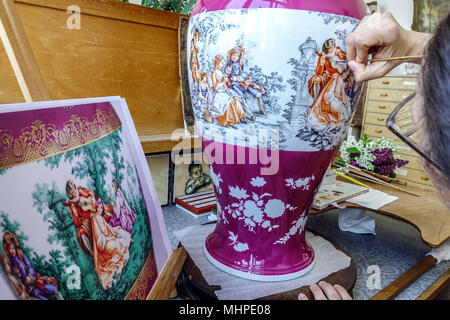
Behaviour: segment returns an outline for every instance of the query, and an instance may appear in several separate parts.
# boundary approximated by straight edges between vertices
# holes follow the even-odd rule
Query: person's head
[[[71,180],[68,180],[66,184],[66,194],[68,198],[68,199],[72,200],[72,199],[76,198],[76,187],[75,183]]]
[[[231,54],[231,59],[234,63],[235,62],[239,61],[240,57],[240,52],[237,50],[233,50]]]
[[[200,81],[204,83],[207,83],[207,73],[203,72],[200,74]]]
[[[6,254],[9,258],[13,257],[17,255],[17,247],[19,246],[17,237],[11,232],[9,231],[5,231],[2,242],[3,248]]]
[[[222,68],[223,66],[223,62],[224,60],[221,56],[217,55],[216,57],[215,55],[214,66],[214,70],[218,70]]]
[[[189,174],[192,179],[196,179],[200,178],[203,174],[203,169],[201,164],[194,162],[189,165]]]
[[[336,47],[336,43],[335,39],[331,38],[325,41],[322,48],[323,53],[327,54],[331,52]]]
[[[197,42],[200,36],[200,33],[198,29],[197,28],[194,32],[193,38],[194,42]]]
[[[116,179],[113,179],[112,182],[112,186],[114,191],[116,192],[118,189],[118,183]]]
[[[430,154],[432,159],[443,167],[444,172],[442,172],[426,160],[422,159],[424,168],[436,188],[439,192],[443,201],[450,209],[450,12],[438,26],[433,37],[428,44],[423,61],[420,79],[416,97],[413,106],[413,114],[417,130],[420,137],[420,147]]]
[[[245,54],[245,48],[244,48],[241,46],[237,46],[233,48],[232,48],[229,53],[229,59],[233,62],[238,62],[242,60],[242,58]]]

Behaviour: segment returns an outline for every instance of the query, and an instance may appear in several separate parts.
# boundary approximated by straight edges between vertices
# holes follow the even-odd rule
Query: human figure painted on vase
[[[336,45],[335,39],[330,38],[323,43],[322,52],[315,52],[318,57],[316,72],[308,82],[308,88],[310,95],[315,99],[308,115],[308,121],[314,128],[322,130],[328,127],[334,129],[343,125],[350,115],[351,109],[350,98],[346,95],[346,91],[351,85],[351,80],[350,73],[346,71],[346,66],[344,61],[346,60],[346,54],[341,48]]]
[[[7,257],[7,260],[3,258],[4,269],[7,274],[11,284],[19,297],[27,299],[47,300],[52,296],[59,300],[64,300],[58,289],[59,283],[55,278],[41,275],[36,271],[34,269],[28,257],[20,247],[17,237],[11,231],[5,231],[2,242],[3,248]]]
[[[227,64],[224,70],[225,74],[227,75],[229,80],[227,84],[229,88],[233,89],[242,100],[243,102],[245,112],[249,114],[250,118],[254,123],[255,118],[247,103],[247,94],[255,98],[257,102],[260,114],[265,115],[262,103],[262,97],[265,93],[264,88],[253,81],[252,80],[249,74],[249,66],[248,61],[246,58],[246,49],[241,46],[236,46],[227,52]]]
[[[132,229],[136,220],[136,214],[131,208],[125,198],[119,186],[118,182],[114,179],[112,182],[114,193],[115,191],[115,202],[113,203],[114,213],[109,223],[112,227],[116,227],[120,226],[124,230],[132,234]]]
[[[211,73],[212,89],[208,91],[206,102],[206,109],[204,113],[205,119],[211,123],[215,119],[220,126],[228,127],[228,126],[240,123],[247,123],[246,119],[246,115],[244,111],[244,102],[234,91],[227,86],[228,79],[222,70],[223,70],[225,63],[224,57],[216,56],[214,62],[214,69]]]
[[[102,287],[107,291],[117,281],[124,267],[127,263],[129,258],[129,247],[133,241],[131,233],[122,228],[121,212],[119,207],[119,219],[114,209],[108,204],[103,203],[94,192],[89,189],[80,186],[76,186],[73,181],[68,181],[66,185],[66,192],[69,200],[62,203],[68,207],[74,220],[75,227],[77,228],[77,238],[82,249],[87,253],[93,256],[94,264]],[[131,227],[135,220],[135,216],[128,214],[124,220],[127,227]],[[111,221],[119,222],[114,226],[110,225]]]
[[[199,51],[197,46],[200,35],[200,34],[199,30],[195,30],[194,33],[193,37],[191,41],[190,50],[190,66],[194,87],[198,87],[200,81],[199,76],[200,71],[199,64],[198,55]]]
[[[198,107],[198,109],[203,111],[202,112],[206,122],[212,123],[213,119],[211,115],[207,106],[208,96],[208,95],[210,91],[210,86],[208,82],[208,75],[206,72],[202,72],[200,76],[200,81],[198,97],[197,101]]]

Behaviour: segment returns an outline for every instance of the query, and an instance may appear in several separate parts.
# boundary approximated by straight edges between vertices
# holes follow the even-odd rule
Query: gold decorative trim
[[[37,161],[63,153],[83,146],[100,139],[119,129],[122,126],[120,120],[111,106],[107,111],[96,109],[91,119],[75,114],[71,115],[69,120],[64,122],[61,129],[58,130],[56,124],[39,120],[33,121],[31,125],[22,129],[19,135],[15,137],[9,130],[0,128],[0,169],[8,168],[22,164]]]
[[[151,252],[146,261],[138,277],[125,298],[125,300],[146,300],[149,295],[152,288],[156,281],[158,275],[157,273],[156,262],[154,256],[154,251],[152,247]]]

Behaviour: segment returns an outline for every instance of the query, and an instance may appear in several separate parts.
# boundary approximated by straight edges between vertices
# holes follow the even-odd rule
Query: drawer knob
[[[426,176],[421,176],[421,179],[425,181],[429,181],[429,178]]]
[[[381,117],[378,117],[377,120],[380,121],[384,121],[385,119]]]
[[[390,81],[386,80],[382,81],[382,83],[386,85],[390,84]]]
[[[380,129],[376,129],[375,132],[379,134],[381,134],[383,131]]]
[[[382,97],[386,97],[389,95],[386,93],[381,93],[380,96]]]
[[[382,105],[378,106],[379,109],[386,109],[386,106]]]

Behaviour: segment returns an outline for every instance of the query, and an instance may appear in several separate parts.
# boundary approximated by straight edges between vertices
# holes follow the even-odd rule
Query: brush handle
[[[423,58],[423,55],[418,55],[420,56],[409,56],[393,57],[383,58],[369,59],[368,58],[366,62],[377,62],[390,61],[394,61],[413,60],[418,60]]]

